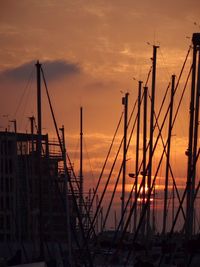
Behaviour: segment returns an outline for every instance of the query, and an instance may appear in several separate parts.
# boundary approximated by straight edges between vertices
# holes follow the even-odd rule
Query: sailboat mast
[[[169,120],[168,133],[168,142],[167,151],[166,168],[165,184],[164,195],[164,202],[163,219],[163,231],[162,229],[163,236],[166,232],[166,228],[167,212],[168,194],[168,189],[169,171],[170,153],[171,143],[172,125],[173,107],[174,94],[175,84],[175,75],[172,75],[171,93],[170,108]]]
[[[82,218],[83,200],[83,109],[84,108],[80,107],[80,194],[79,205],[81,218]]]
[[[64,126],[63,125],[60,129],[62,136],[61,135],[62,145],[62,152],[64,168],[64,172],[65,178],[64,177],[65,197],[66,217],[67,221],[67,231],[68,249],[68,260],[71,267],[73,263],[72,260],[72,248],[71,237],[70,212],[69,195],[69,190],[68,186],[69,180],[69,175],[67,167],[66,153],[65,136]]]
[[[147,137],[147,95],[148,87],[145,86],[144,89],[143,110],[143,169],[142,173],[143,175],[142,182],[143,180],[142,189],[142,213],[144,208],[145,207],[146,197],[145,184],[146,186],[146,157]],[[146,219],[144,219],[142,226],[142,235],[144,235],[145,231],[145,229]]]
[[[42,131],[42,124],[41,113],[42,115],[41,108],[41,65],[38,60],[36,64],[37,78],[37,122],[38,132],[38,136],[41,137]],[[39,146],[39,143],[38,144]]]
[[[37,149],[38,165],[38,169],[39,195],[39,232],[40,252],[40,259],[42,260],[44,257],[43,235],[43,217],[42,198],[42,183],[41,166],[41,162],[42,142],[42,120],[41,101],[41,65],[38,60],[36,64],[37,84],[37,124],[38,128],[37,137]]]
[[[193,44],[193,52],[192,73],[192,78],[191,91],[190,110],[190,114],[189,135],[189,142],[187,152],[188,160],[187,181],[187,188],[186,219],[185,229],[186,231],[186,239],[187,239],[191,238],[193,225],[193,203],[194,194],[192,188],[194,188],[194,180],[195,178],[193,174],[194,170],[196,167],[196,162],[193,167],[193,164],[197,158],[193,159],[193,155],[194,133],[194,126],[195,104],[195,98],[196,76],[196,66],[197,48],[200,44],[200,34],[196,34],[194,33],[192,38]]]
[[[124,208],[125,204],[125,192],[126,174],[126,162],[127,144],[127,126],[128,108],[128,92],[127,94],[126,92],[125,97],[122,98],[122,103],[124,106],[124,137],[123,154],[123,165],[122,182],[122,187],[121,204],[121,218],[123,218]],[[124,223],[124,219],[123,219],[121,225],[121,229],[123,232]]]
[[[134,232],[136,231],[137,223],[137,195],[138,179],[138,175],[139,157],[139,150],[140,126],[140,117],[141,95],[142,85],[142,81],[139,81],[138,84],[138,104],[137,121],[137,128],[136,145],[136,155],[135,172],[135,204],[134,221]]]
[[[151,185],[152,168],[153,152],[153,140],[154,122],[154,118],[155,94],[156,76],[156,68],[157,52],[157,48],[159,47],[154,45],[153,48],[153,59],[152,74],[152,78],[151,97],[151,104],[150,123],[150,134],[149,147],[149,151],[148,176],[147,184],[148,192],[150,191]],[[150,227],[150,202],[147,211],[147,233],[149,233]]]
[[[192,181],[192,202],[193,216],[195,222],[194,214],[195,214],[194,206],[195,190],[195,185],[196,167],[197,149],[198,136],[199,120],[199,107],[200,89],[200,52],[198,48],[198,60],[197,81],[196,96],[195,113],[195,123],[194,136],[193,153],[193,164]],[[195,231],[192,231],[192,235],[193,233]],[[200,39],[199,40],[200,42]]]

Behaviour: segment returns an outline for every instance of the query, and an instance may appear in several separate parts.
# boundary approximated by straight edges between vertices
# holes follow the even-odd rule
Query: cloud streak
[[[42,67],[44,72],[47,79],[52,81],[55,80],[62,78],[66,78],[72,76],[77,75],[81,73],[81,67],[76,63],[74,63],[62,60],[55,60],[53,61],[46,61],[42,62]],[[28,77],[29,77],[32,72],[34,72],[35,64],[37,62],[31,61],[17,67],[11,68],[0,72],[0,79],[15,81],[23,81]]]

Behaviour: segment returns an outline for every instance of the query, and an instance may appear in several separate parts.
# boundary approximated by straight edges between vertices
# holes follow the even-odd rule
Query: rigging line
[[[179,75],[177,81],[176,87],[175,88],[174,93],[175,95],[176,91],[178,88],[180,81],[181,78],[186,64],[188,58],[191,50],[192,49],[192,45],[190,45],[185,58],[184,62]]]
[[[164,67],[169,77],[168,77],[169,79],[170,75],[168,68],[166,67],[166,63],[164,57],[161,47],[160,48],[160,52],[162,59]]]
[[[123,137],[120,144],[119,148],[116,154],[115,159],[111,168],[111,171],[110,172],[107,180],[103,191],[100,199],[96,210],[95,215],[92,221],[92,225],[94,225],[95,222],[100,209],[101,205],[102,202],[108,186],[113,170],[115,166],[115,164],[117,160],[117,158],[119,154],[122,144],[123,144],[124,136]],[[137,102],[137,100],[136,100],[130,116],[127,127],[128,128],[130,124],[130,122],[132,118]],[[88,236],[87,234],[88,238],[90,234],[90,229],[88,231]]]
[[[110,211],[114,198],[118,184],[121,173],[123,166],[123,160],[120,167],[120,168],[114,188],[109,204],[108,208],[106,212],[105,218],[104,220],[102,229],[104,230]],[[121,217],[116,230],[113,238],[111,244],[114,244],[116,240],[117,236],[118,233],[121,226],[123,220],[125,216],[132,194],[129,194],[129,198],[127,201]],[[135,127],[137,120],[138,114],[137,114],[135,119],[134,122],[129,138],[126,150],[126,154],[127,153],[132,137]],[[109,252],[108,254],[104,262],[104,263],[108,263],[108,258]],[[133,187],[132,191],[134,189],[136,182],[135,181]],[[110,253],[111,249],[112,245],[110,245],[109,250]]]
[[[103,167],[98,180],[95,190],[94,189],[94,194],[91,201],[91,205],[89,209],[92,207],[95,197],[96,194],[98,190],[99,184],[100,186],[101,179],[103,175],[103,173],[105,168],[110,155],[114,142],[118,131],[122,120],[123,115],[123,111],[121,115],[116,129],[108,151]]]
[[[168,109],[167,110],[161,126],[155,143],[152,151],[152,155],[154,154],[156,147],[158,143],[160,137],[167,118],[168,113],[170,109],[170,105],[168,105]],[[188,82],[192,67],[191,67],[188,75],[186,81],[181,97],[179,101],[179,104],[176,111],[173,122],[172,123],[172,128],[173,128],[178,112],[184,95],[186,88]],[[146,168],[146,172],[147,171],[149,167],[149,163],[148,163]],[[174,91],[174,96],[177,88],[177,85]]]
[[[167,152],[164,146],[164,140],[162,136],[162,132],[159,126],[158,121],[158,117],[157,117],[155,112],[154,111],[155,122],[154,129],[157,125],[158,131],[159,129],[162,144],[165,151],[165,155],[167,155]],[[176,193],[179,201],[179,204],[181,200],[180,197],[177,186],[175,180],[171,166],[170,162],[169,164],[169,167],[170,173],[172,177],[174,186],[175,186]],[[185,214],[183,208],[181,209],[183,214],[184,220],[185,218]],[[149,94],[149,96],[151,102],[151,98]]]
[[[186,64],[188,57],[192,47],[190,45],[189,48],[187,52],[186,57],[185,59],[179,75],[176,86],[174,92],[174,96],[178,88],[180,81],[181,78]],[[162,132],[167,115],[168,114],[170,105],[169,104],[168,109],[164,118],[163,121],[160,131],[161,130],[161,132],[159,132],[159,134],[157,138],[156,142],[154,146],[154,148],[152,152],[153,154],[154,152],[154,151],[157,145],[159,137],[160,137],[160,133]],[[190,70],[187,81],[185,82],[188,82],[189,77],[191,70]],[[180,104],[179,107],[176,109],[179,110]],[[183,96],[183,94],[181,97],[182,100]],[[177,115],[176,113],[176,115],[175,118]],[[148,164],[147,167],[148,169]]]
[[[170,195],[168,199],[169,199],[169,200],[167,204],[167,215],[169,210],[171,200],[173,200],[173,192],[171,190]]]
[[[67,160],[68,160],[70,167],[71,170],[74,178],[75,178],[75,181],[78,188],[80,191],[80,186],[77,180],[77,177],[75,173],[73,165],[69,156],[68,152],[66,151]]]
[[[43,70],[42,66],[41,69],[41,70],[44,83],[45,87],[48,100],[50,107],[51,112],[54,124],[54,125],[56,132],[62,154],[64,153],[61,139],[59,133],[57,124],[54,113],[50,97],[48,90],[47,84],[46,81]],[[72,165],[68,154],[66,151],[67,158],[70,163],[71,168],[72,166]],[[73,168],[72,168],[74,176],[74,178],[76,178]],[[75,179],[77,183],[78,185],[77,179]]]
[[[77,202],[75,195],[74,189],[71,182],[71,179],[69,179],[70,191],[71,189],[72,194],[73,202],[75,206],[76,212],[78,218],[79,224],[80,227],[83,240],[83,250],[86,248],[86,251],[90,265],[92,267],[93,267],[93,263],[90,250],[88,244],[88,240],[85,235],[84,230],[84,228],[82,222],[82,218],[81,218]],[[85,255],[84,250],[83,253],[83,257],[85,257]]]
[[[94,225],[97,217],[100,211],[101,205],[105,194],[110,180],[111,176],[117,160],[123,141],[123,137],[121,141],[121,142],[115,157],[114,161],[110,170],[110,172],[104,188],[99,201],[96,209],[95,214],[92,221],[92,225]],[[88,232],[87,236],[89,239],[91,229],[89,229]]]
[[[185,87],[184,87],[182,95],[178,106],[176,111],[172,125],[172,129],[173,128],[178,112],[178,111],[180,107],[181,102],[185,92],[191,71],[191,68],[190,71],[186,80]],[[123,237],[124,234],[127,229],[131,216],[131,214],[133,211],[135,207],[135,202],[130,211],[129,216],[126,223],[122,236]],[[157,172],[158,174],[158,170],[160,167],[161,163],[164,153],[164,149],[162,155],[162,156],[158,166],[157,169],[156,174]],[[144,215],[142,213],[141,217],[139,226],[137,227],[141,226],[142,221],[141,220],[142,218],[143,220]],[[134,236],[135,236],[134,240],[136,239],[138,232],[138,227],[137,229],[137,230]],[[165,115],[164,121],[163,119],[163,123],[161,127],[162,130],[166,117]],[[147,208],[146,205],[146,204],[145,204],[144,209],[145,213]],[[154,146],[153,153],[155,150],[155,148],[157,144],[157,141],[156,143]],[[142,181],[140,185],[139,192],[137,193],[140,193]],[[151,186],[149,194],[150,193],[151,195],[152,188]],[[153,183],[155,182],[156,175],[154,177]],[[167,116],[167,114],[169,110],[169,106],[166,114]],[[160,131],[158,137],[156,141],[158,140],[158,139],[160,135]],[[168,138],[165,146],[165,148],[168,142]],[[148,164],[146,169],[147,170],[148,168]],[[139,195],[140,194],[136,195],[139,196]],[[155,184],[151,184],[153,185]],[[122,240],[122,238],[120,239]],[[149,198],[149,195],[148,196]],[[130,255],[129,256],[130,258]]]
[[[169,84],[168,86],[165,94],[160,108],[159,115],[160,115],[161,112],[160,111],[161,111],[164,104],[168,89],[169,89]],[[127,203],[128,205],[128,201],[129,202],[131,198],[131,194],[132,194],[134,189],[134,185],[133,185],[131,190],[129,196]],[[142,165],[143,165],[143,159],[140,165],[138,170],[138,174],[140,173]],[[140,192],[141,188],[140,188],[138,193],[137,195],[137,199],[139,196]],[[149,143],[146,149],[146,153],[149,147]],[[155,149],[156,148],[154,148],[153,153]],[[135,208],[134,206],[133,211]],[[141,101],[142,103],[142,98]],[[164,121],[163,124],[164,126]],[[148,164],[147,167],[148,169]],[[142,97],[143,99],[143,96]],[[158,120],[158,117],[157,118]]]
[[[180,80],[182,76],[183,71],[185,67],[189,54],[191,50],[191,45],[188,50],[187,54],[182,67],[178,78],[177,83],[175,87],[174,94],[174,96],[178,88]],[[154,153],[155,149],[157,145],[159,139],[167,117],[170,107],[170,105],[169,105],[164,118],[162,124],[160,128],[160,131],[158,135],[155,143],[154,146],[152,153],[153,155]],[[175,120],[177,116],[178,111],[180,107],[180,104],[182,100],[183,96],[185,92],[186,86],[188,82],[192,67],[191,68],[189,72],[183,92],[180,99],[181,99],[179,103],[179,107],[178,105],[177,110],[175,117],[173,118],[175,118],[172,124],[174,124]],[[146,169],[147,171],[149,166],[149,162]],[[140,170],[141,169],[142,163],[144,162],[142,162],[140,166]],[[148,146],[149,148],[149,143]],[[172,127],[173,129],[173,126]]]
[[[180,198],[180,197],[177,186],[175,180],[171,166],[171,164],[169,164],[169,167],[170,171],[173,181],[173,183],[175,187],[176,193],[180,204],[181,199]],[[157,126],[159,131],[160,131],[160,126],[159,128],[158,120],[156,116],[155,111],[154,114]],[[164,141],[161,133],[161,139],[163,147],[164,147]],[[181,208],[183,214],[184,220],[185,218],[185,214],[183,208]],[[166,150],[165,149],[165,154],[167,154]]]
[[[174,230],[174,228],[176,224],[180,210],[180,205],[183,205],[184,200],[187,192],[187,188],[188,186],[187,184],[183,194],[181,201],[181,204],[180,204],[175,217],[174,220],[171,230],[169,233],[168,240],[171,238]],[[163,252],[160,258],[159,265],[157,266],[161,266],[162,263],[165,256],[165,252]],[[200,181],[196,189],[195,195],[193,201],[193,203],[197,195],[198,191],[200,187]],[[195,160],[197,162],[200,152],[200,150],[199,148],[197,156]],[[185,222],[181,231],[181,233],[183,232],[185,227]]]
[[[87,148],[85,139],[83,140],[85,151],[86,149],[86,153],[89,164],[91,174],[92,178],[93,181],[94,179],[94,173],[91,162]]]
[[[76,229],[75,231],[74,226],[70,220],[71,230],[72,228],[73,237],[75,238],[75,242],[77,245],[80,251],[81,254],[81,246],[78,239]],[[61,192],[59,187],[58,182],[57,180],[54,180],[50,182],[55,182],[56,185],[56,189],[57,191],[60,196],[62,204],[63,204],[63,209],[65,206],[64,198]],[[87,266],[84,256],[83,258],[85,266]],[[67,224],[66,220],[65,219],[65,224]],[[74,251],[73,254],[75,254]],[[53,187],[53,184],[52,185]],[[75,258],[76,260],[76,257]]]
[[[95,237],[96,235],[95,230],[93,225],[92,224],[91,218],[90,215],[90,211],[87,207],[87,205],[83,197],[84,196],[80,196],[81,200],[83,204],[83,206],[85,213],[85,221],[86,223],[88,219],[90,226],[91,224],[91,228],[90,228],[94,235]],[[80,192],[80,186],[77,180],[74,170],[73,166],[69,157],[68,153],[66,151],[66,154],[68,161],[70,165],[70,166],[73,176],[74,177],[77,184],[78,189]],[[84,222],[81,221],[81,225],[84,225]]]
[[[169,83],[164,96],[161,104],[157,119],[159,118],[160,114],[164,104],[169,88],[170,87],[170,83]],[[131,198],[131,194],[132,194],[134,189],[134,185],[133,185],[127,202],[128,205],[128,201],[129,202]],[[142,161],[140,166],[138,170],[138,175],[140,171],[143,163],[143,161]],[[148,75],[147,82],[152,68],[152,67],[151,68]],[[148,145],[146,149],[147,152],[149,145],[149,144]],[[142,98],[141,101],[142,103]],[[143,96],[142,97],[143,99]]]
[[[192,205],[194,205],[194,202],[197,197],[198,192],[200,187],[200,180],[199,182],[196,189],[194,194],[194,198],[192,200]],[[200,149],[199,147],[198,151],[195,161],[195,165],[197,162],[198,158],[200,154]],[[184,231],[185,225],[185,221],[184,224],[182,231]]]
[[[33,78],[34,69],[31,70],[31,71],[28,79],[22,94],[19,100],[19,102],[16,109],[14,113],[14,117],[16,117],[16,115],[22,103],[22,101],[26,92],[27,89]]]
[[[157,118],[157,120],[158,120],[161,113],[161,111],[163,107],[167,94],[170,86],[170,82],[167,87],[166,91],[161,104]],[[138,170],[138,174],[137,175],[140,173],[142,165],[143,165],[143,159],[140,165]],[[149,147],[149,142],[148,145],[146,149],[146,153]],[[133,192],[133,188],[132,186],[131,193],[132,195]],[[142,95],[141,102],[142,102],[143,97]]]
[[[71,158],[73,163],[75,164],[78,157],[78,155],[79,149],[78,151],[79,145],[79,140],[76,140],[76,144],[73,149],[75,150],[73,151],[72,149],[73,153],[71,153]]]
[[[64,152],[63,149],[61,138],[59,134],[58,128],[54,113],[50,97],[48,90],[48,89],[45,77],[42,66],[41,68],[41,71],[43,79],[43,80],[45,87],[48,100],[52,116],[54,124],[54,125],[56,132],[57,136],[60,146],[61,151],[62,153]]]
[[[93,231],[93,234],[96,236],[95,230],[90,217],[89,209],[88,209],[84,199],[82,195],[81,198],[85,212],[86,218],[84,219],[88,219],[91,226],[91,231]],[[74,178],[75,178],[75,182],[77,183],[78,190],[80,190],[80,186],[77,180],[74,170],[72,163],[69,156],[67,152],[66,153],[66,154],[68,161],[70,165],[71,170]]]
[[[48,100],[50,107],[51,112],[54,124],[54,126],[56,130],[57,137],[60,145],[60,148],[63,155],[64,153],[62,143],[59,133],[57,124],[54,113],[50,97],[48,90],[48,89],[45,77],[42,66],[41,69],[41,70],[44,83],[45,87]],[[67,152],[66,151],[66,155],[68,160],[70,164],[71,169],[75,179],[77,185],[79,186],[78,182],[76,178],[76,176],[74,172],[74,169],[72,165],[71,161]],[[82,198],[83,202],[84,205],[86,210],[86,205],[84,201],[84,199],[83,200]],[[70,180],[69,178],[69,182],[71,182]],[[88,216],[89,218],[89,214],[87,214]],[[68,175],[69,177],[69,174]]]
[[[133,191],[136,185],[136,180],[133,185],[129,194],[129,196],[125,206],[125,208],[122,214],[121,218],[119,222],[113,238],[111,244],[115,243],[117,237],[117,233],[118,233],[122,222],[126,213],[126,211],[129,205],[129,203],[132,197]],[[118,183],[122,169],[123,165],[123,162],[122,162],[115,185],[110,202],[109,208],[108,208],[110,212],[111,205],[114,198],[115,193]],[[133,132],[137,121],[138,113],[137,113],[132,130],[132,132],[131,132],[127,147],[127,151],[128,150]],[[140,105],[143,99],[144,95],[144,94],[143,94],[141,98],[140,103]],[[108,256],[107,256],[105,261],[108,264],[107,260]],[[109,251],[111,251],[111,245],[110,246]],[[106,216],[108,216],[108,209],[107,212]],[[139,195],[140,194],[137,194],[137,199]],[[134,201],[134,203],[133,206],[135,203]],[[130,212],[129,215],[131,212],[130,210]],[[105,225],[105,220],[104,223]]]
[[[175,113],[175,114],[172,124],[172,129],[174,125],[178,114],[178,110],[179,112],[180,106],[181,104],[186,90],[190,75],[192,70],[192,65],[190,69],[190,70],[186,79],[185,85],[184,86],[183,91],[181,95],[177,109]]]
[[[86,238],[83,224],[81,214],[80,216],[79,208],[77,202],[77,201],[74,190],[71,179],[70,178],[69,174],[68,174],[69,180],[69,184],[72,195],[73,201],[78,219],[79,225],[81,231],[80,231],[82,236],[83,242],[82,246],[84,247],[82,248],[86,247],[86,249],[85,253],[82,250],[82,254],[85,255],[86,252],[87,253],[87,257],[89,257],[88,261],[89,259],[90,266],[93,266],[93,264],[90,251],[89,249],[88,240]],[[90,217],[87,211],[86,205],[82,196],[83,207],[84,206],[86,211],[86,215],[88,216],[90,223]],[[67,174],[68,172],[68,170],[66,167]],[[93,231],[95,230],[93,229],[92,229]],[[84,259],[85,256],[83,256]]]
[[[86,215],[85,221],[87,221],[87,219],[88,219],[91,226],[91,231],[93,231],[93,234],[96,236],[95,230],[93,224],[92,226],[92,221],[91,221],[89,209],[87,208],[87,204],[86,204],[84,199],[83,196],[80,196],[82,201],[85,212],[85,217]],[[80,186],[77,180],[74,170],[72,163],[69,156],[67,152],[66,153],[66,154],[68,161],[70,165],[71,170],[74,178],[75,178],[75,183],[76,181],[78,189],[80,192]],[[83,224],[82,221],[81,223]]]
[[[25,103],[22,111],[20,125],[21,123],[20,127],[21,126],[23,122],[24,116],[28,101],[29,101],[30,97],[30,92],[31,94],[30,89],[26,95],[26,97],[24,97],[24,99]]]
[[[125,234],[128,227],[129,222],[131,217],[131,215],[133,212],[136,205],[134,201],[133,205],[130,210],[129,215],[128,217],[123,231],[120,240],[117,250],[115,252],[116,255],[118,251],[124,236],[124,234]],[[146,207],[146,202],[142,210],[142,214],[143,215],[141,215],[139,223],[134,236],[133,242],[134,242],[137,236],[136,233],[137,235],[139,231],[138,229],[141,225],[143,218],[145,214],[143,214],[143,213],[147,211],[145,210],[148,209],[144,207]],[[145,178],[143,177],[141,182],[140,185],[139,189],[137,193],[137,198],[139,197],[142,186],[143,188],[143,183]],[[129,254],[131,253],[131,249],[130,249],[128,254],[127,256],[128,260],[130,256]],[[154,184],[154,179],[152,185],[153,186],[149,189],[151,190],[151,188],[153,188]],[[148,197],[147,200],[148,202]],[[127,260],[126,263],[127,265]],[[154,178],[155,180],[155,177]],[[149,193],[148,194],[149,196]]]
[[[192,203],[193,206],[194,204],[194,202],[197,196],[199,188],[200,188],[200,180],[199,182],[195,192],[194,198],[192,200],[193,205]],[[192,261],[192,259],[194,256],[193,252],[190,253],[190,258],[188,263],[187,266],[190,266]],[[196,159],[195,158],[195,162],[197,162],[199,156],[200,150],[199,148]],[[186,226],[186,224],[185,222],[181,232],[183,233],[184,230]],[[197,218],[196,214],[195,217],[200,228],[200,225],[197,219]],[[174,253],[175,255],[175,252]]]
[[[132,208],[130,210],[129,216],[126,222],[126,225],[124,230],[122,234],[121,240],[122,242],[122,240],[127,228],[130,221],[131,215],[134,210],[135,206],[135,202],[134,201]],[[142,187],[143,181],[142,179],[137,195],[137,199],[139,195]],[[138,172],[139,174],[142,164],[142,163],[141,164]],[[133,192],[133,187],[134,187],[133,185],[131,192]],[[158,173],[158,171],[160,166],[160,164],[157,170]],[[160,163],[161,165],[162,160],[161,159]],[[147,148],[148,150],[148,147]],[[152,192],[152,189],[151,190]]]
[[[118,230],[119,231],[120,226],[123,216],[124,218],[125,213],[130,201],[135,185],[135,182],[134,185],[132,187],[131,191],[129,195],[129,197],[127,201],[125,209],[122,215],[122,217],[120,221],[116,232],[116,234]],[[127,219],[126,225],[128,228],[128,225],[130,221],[131,217],[135,207],[135,203],[134,201],[132,208],[130,210],[129,214],[130,218]],[[140,185],[140,186],[139,190],[137,194],[137,198],[138,198],[140,193],[141,187],[143,183],[143,180]],[[117,236],[115,233],[114,239],[113,237],[113,242],[111,243],[115,242]],[[122,235],[124,235],[125,231],[124,231]],[[140,170],[140,168],[138,172],[139,174]],[[141,101],[142,103],[142,98]],[[137,116],[136,119],[137,121]],[[143,96],[142,97],[143,99]],[[136,121],[135,122],[136,124]],[[140,167],[141,169],[141,166]]]
[[[145,88],[147,86],[150,76],[150,75],[152,71],[152,64],[148,73],[147,78],[145,84]]]
[[[103,225],[103,229],[104,229],[110,210],[114,197],[116,190],[119,180],[120,176],[123,166],[123,161],[122,161],[119,173],[118,174],[118,175],[115,185],[112,195],[109,205],[108,209],[107,210]],[[137,114],[131,131],[127,146],[126,150],[126,154],[127,152],[130,144],[131,138],[132,140],[133,131],[134,131],[137,120],[137,116],[138,116]],[[127,202],[129,201],[127,201],[121,218],[119,224],[117,228],[117,232],[118,231],[125,215],[126,211],[127,208],[129,203]]]
[[[107,182],[105,186],[104,190],[100,199],[101,202],[99,202],[97,207],[95,215],[93,219],[93,223],[95,222],[96,218],[97,215],[98,217],[99,208],[100,210],[101,203],[103,199],[102,200],[102,196],[104,197],[105,192],[107,188],[108,184],[112,174],[116,161],[120,150],[124,139],[124,136],[122,139],[118,150],[114,161],[109,175],[108,178]],[[136,108],[137,100],[136,100],[133,108],[128,122],[128,127],[129,125],[134,112],[135,108]],[[143,98],[143,94],[141,100],[141,102]]]
[[[86,245],[86,249],[88,254],[91,266],[92,266],[91,257],[90,252],[88,248],[87,239],[85,238],[84,231],[82,223],[82,219],[80,217],[78,206],[76,200],[74,190],[71,181],[70,176],[68,172],[68,169],[66,169],[69,183],[72,194],[72,196],[75,206],[77,213],[78,218],[80,227],[81,228],[81,232],[83,237],[84,243]],[[59,142],[62,155],[64,155],[64,150],[60,136],[58,130],[57,124],[53,110],[53,109],[50,98],[46,81],[43,70],[43,68],[41,68],[41,69],[43,80],[45,87],[49,103],[51,112],[53,118],[54,124],[56,131]],[[69,157],[67,153],[66,152],[68,160],[69,158]],[[71,161],[70,162],[71,164]]]
[[[155,143],[154,146],[152,153],[154,153],[160,136],[165,123],[165,121],[167,117],[168,111],[169,113],[169,107],[171,106],[168,106],[168,108],[164,118],[158,135]],[[178,87],[179,82],[183,72],[188,56],[191,48],[189,48],[187,55],[182,68],[179,76],[175,91],[174,90],[174,95]],[[175,122],[175,120],[177,116],[178,111],[180,107],[180,102],[178,108],[177,106],[177,111],[172,124],[172,129],[173,127],[173,126]],[[186,87],[186,86],[190,75],[191,69],[187,78],[185,87],[183,91],[183,93],[181,99],[182,100]],[[138,173],[140,172],[142,165],[143,161],[142,161],[140,166],[139,169]],[[140,193],[141,188],[141,184],[139,190],[138,194],[139,193]],[[148,167],[149,163],[146,168],[147,171],[148,169]],[[149,146],[148,144],[147,148],[147,150]],[[139,197],[139,194],[138,195]]]
[[[157,122],[159,118],[163,107],[168,93],[169,87],[170,89],[171,82],[169,82],[166,90],[161,104],[157,117]],[[156,125],[156,122],[153,128],[154,129]],[[149,94],[150,100],[151,98]]]
[[[180,206],[182,206],[187,192],[188,186],[188,185],[187,183],[181,200],[181,204],[179,206],[175,216],[174,221],[168,236],[168,241],[172,237],[174,229],[175,226],[178,218],[179,212],[180,214],[180,208],[181,210]],[[160,259],[158,267],[159,265],[160,267],[162,263],[165,255],[165,252],[163,252]],[[200,181],[198,185],[199,186],[197,186],[193,201],[194,201],[198,193],[199,187],[200,189]],[[196,163],[200,154],[200,149],[199,147],[198,153],[196,157],[195,161]],[[184,224],[181,232],[183,232],[185,227],[185,222]]]
[[[143,221],[145,215],[148,207],[150,203],[151,193],[154,187],[157,176],[163,159],[164,154],[164,150],[163,150],[159,163],[157,167],[157,169],[153,179],[152,184],[148,193],[146,202],[142,210],[142,214],[141,214],[138,226],[134,235],[132,243],[134,243],[136,239]],[[132,246],[128,253],[126,260],[125,266],[127,266],[128,260],[129,262],[130,255],[133,249],[133,247]],[[167,138],[167,141],[165,145],[165,149],[167,145],[169,140]],[[128,226],[126,222],[126,225],[124,231],[125,232]],[[130,219],[130,214],[129,216],[129,221]],[[141,191],[141,187],[140,185],[140,189]]]
[[[180,108],[181,103],[186,90],[187,85],[188,83],[192,68],[192,65],[190,69],[190,70],[186,79],[185,85],[183,91],[181,95],[181,98],[180,98],[178,106],[176,110],[174,118],[172,124],[172,130],[175,123],[178,113],[178,112]],[[182,205],[180,202],[180,207],[181,205],[180,209],[182,209]]]

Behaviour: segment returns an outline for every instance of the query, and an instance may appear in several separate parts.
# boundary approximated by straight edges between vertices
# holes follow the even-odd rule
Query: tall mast
[[[136,145],[136,155],[135,172],[135,205],[134,222],[134,232],[136,231],[137,223],[137,196],[138,178],[138,174],[139,156],[139,147],[140,123],[140,108],[142,84],[142,81],[139,81],[138,84],[138,104],[137,121],[137,128]]]
[[[200,89],[200,36],[199,34],[199,38],[198,55],[198,61],[197,80],[196,97],[195,112],[195,116],[194,123],[195,121],[194,135],[193,154],[193,161],[192,166],[193,164],[192,173],[192,200],[191,198],[192,204],[192,210],[193,214],[192,215],[193,221],[195,221],[194,214],[195,210],[194,212],[195,188],[196,167],[197,149],[198,136],[199,120],[199,107]],[[194,232],[192,228],[192,230],[192,235]]]
[[[42,120],[41,101],[41,65],[38,60],[36,64],[37,82],[37,122],[38,130],[37,134],[38,138],[37,142],[37,146],[38,166],[38,170],[39,190],[39,230],[40,250],[40,259],[42,260],[44,259],[44,255],[43,236],[43,216],[42,197],[42,184],[41,165],[41,160],[42,154],[41,156],[42,148]]]
[[[124,106],[124,138],[123,155],[123,166],[122,187],[121,204],[121,218],[123,218],[123,216],[125,201],[125,192],[126,174],[126,162],[127,144],[127,124],[128,106],[128,92],[127,94],[126,92],[125,97],[122,98],[122,103]],[[121,225],[121,229],[123,232],[124,223],[124,219],[123,219]]]
[[[145,188],[146,182],[146,150],[147,144],[146,146],[147,140],[146,141],[147,135],[147,95],[148,87],[145,86],[144,88],[144,92],[143,109],[144,109],[143,112],[143,167],[142,176],[143,174],[142,182],[143,180],[142,189],[142,213],[145,206],[146,196]],[[144,219],[142,227],[142,235],[144,235],[145,231],[145,229],[146,219]]]
[[[71,235],[70,218],[69,198],[69,190],[68,186],[69,180],[69,175],[67,167],[66,155],[66,151],[65,138],[64,126],[63,125],[61,129],[60,127],[60,130],[62,134],[62,152],[64,167],[64,173],[65,177],[64,181],[65,191],[65,203],[66,211],[67,225],[67,229],[68,247],[68,256],[69,266],[73,266],[72,257],[72,252]]]
[[[81,218],[82,218],[83,200],[83,109],[84,108],[80,107],[80,197],[79,202],[80,214]]]
[[[41,113],[42,115],[41,108],[41,65],[38,60],[36,64],[37,76],[37,121],[38,133],[38,137],[39,135],[41,140],[42,128],[42,124]]]
[[[155,94],[156,76],[156,68],[157,52],[157,48],[159,47],[154,45],[153,48],[153,59],[152,74],[152,78],[151,97],[151,104],[150,123],[150,131],[149,150],[149,155],[148,172],[148,176],[147,185],[148,191],[150,190],[151,186],[152,166],[153,152],[153,140],[154,122],[154,110]],[[147,211],[147,233],[149,233],[150,227],[150,201],[149,204]]]
[[[167,151],[166,168],[165,184],[164,195],[164,202],[163,219],[163,231],[162,229],[163,236],[166,232],[166,228],[167,212],[168,194],[168,189],[169,171],[170,154],[171,142],[172,125],[173,107],[174,94],[175,84],[175,75],[172,75],[171,93],[170,108],[169,120],[168,133],[168,139],[167,137],[168,142]]]
[[[191,94],[190,107],[190,114],[189,135],[189,142],[187,152],[188,160],[187,181],[187,201],[186,206],[187,204],[186,213],[186,222],[185,226],[186,234],[186,239],[190,239],[192,235],[193,227],[193,212],[194,204],[193,206],[195,179],[196,157],[193,150],[194,144],[194,132],[196,131],[197,134],[197,129],[195,131],[194,127],[194,122],[196,122],[196,119],[194,119],[195,112],[195,90],[198,90],[197,91],[197,96],[196,101],[197,105],[196,109],[199,109],[198,105],[199,105],[198,101],[199,95],[198,97],[199,91],[198,93],[199,87],[199,74],[198,77],[198,88],[196,89],[196,63],[197,51],[200,44],[200,34],[198,33],[194,33],[192,38],[193,44],[193,53],[192,74]],[[195,126],[196,129],[198,126],[198,122]],[[198,67],[198,74],[199,72],[199,65]]]

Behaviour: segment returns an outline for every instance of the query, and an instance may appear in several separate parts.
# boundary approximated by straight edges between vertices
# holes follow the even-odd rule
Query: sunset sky
[[[29,131],[29,123],[27,117],[36,114],[36,98],[35,63],[38,59],[43,65],[58,125],[65,125],[67,147],[78,171],[78,162],[79,108],[83,105],[84,123],[85,149],[89,163],[87,161],[86,173],[89,165],[94,175],[88,174],[90,187],[94,186],[110,143],[123,108],[121,101],[124,92],[129,92],[129,113],[137,97],[137,79],[145,81],[151,65],[152,45],[159,45],[158,54],[156,97],[156,111],[158,111],[161,99],[173,73],[178,76],[191,41],[192,33],[200,31],[200,0],[171,0],[167,1],[155,0],[108,0],[41,0],[0,0],[0,75],[0,126],[2,130],[9,126],[13,127],[9,120],[17,119],[18,131]],[[173,162],[177,180],[180,178],[180,184],[185,184],[186,157],[184,153],[187,148],[189,97],[189,86],[173,132]],[[43,133],[49,132],[51,136],[55,136],[47,102],[44,97],[43,104]],[[134,168],[134,148],[132,144],[132,150],[128,156],[132,159],[127,163],[130,170]],[[119,144],[122,134],[122,127],[121,134],[117,139]],[[184,162],[180,168],[178,162]],[[191,63],[190,57],[187,70]],[[166,138],[167,127],[164,133]],[[161,178],[159,183],[164,184]],[[178,98],[181,94],[177,93]]]

